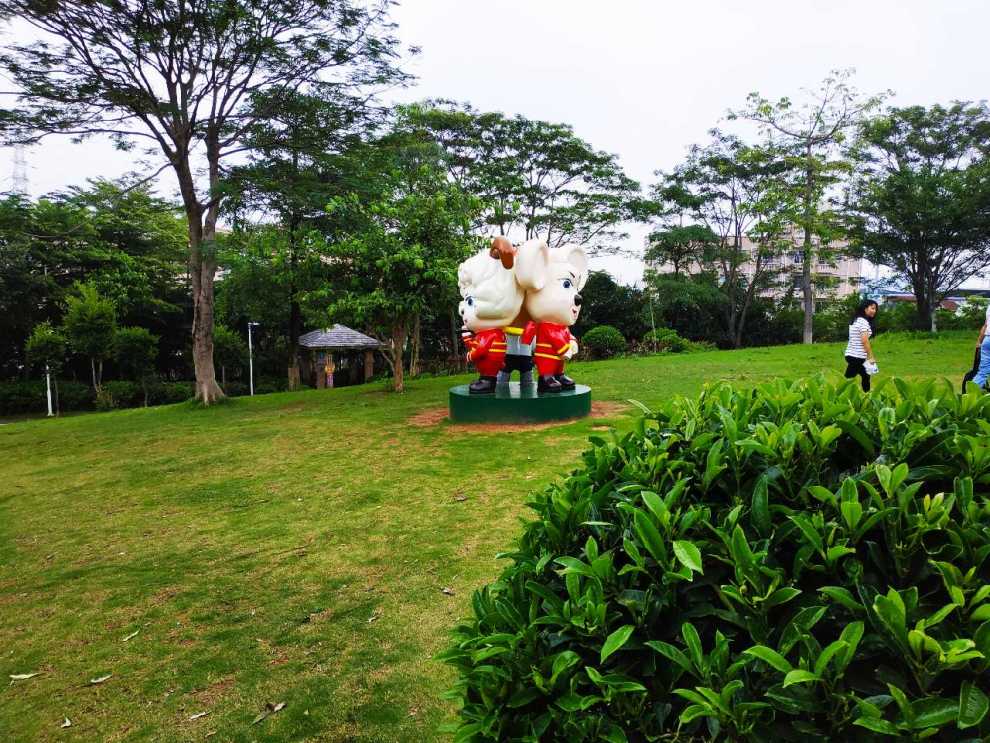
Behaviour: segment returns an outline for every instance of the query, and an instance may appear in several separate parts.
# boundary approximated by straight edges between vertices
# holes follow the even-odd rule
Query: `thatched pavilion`
[[[336,386],[364,383],[374,374],[374,352],[383,348],[383,344],[377,340],[340,324],[334,324],[331,328],[314,330],[299,337],[299,346],[305,351],[301,355],[301,379],[321,389],[327,386],[327,368],[334,369],[333,375]]]

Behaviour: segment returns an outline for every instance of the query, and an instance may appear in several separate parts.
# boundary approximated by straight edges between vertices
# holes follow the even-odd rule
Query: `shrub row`
[[[576,472],[532,498],[536,520],[528,524],[500,579],[473,594],[473,615],[456,629],[453,645],[440,656],[459,672],[451,696],[461,702],[457,740],[764,741],[987,740],[990,728],[990,396],[959,396],[946,386],[891,381],[865,396],[851,382],[833,386],[821,378],[795,383],[779,381],[750,391],[712,385],[696,399],[675,401],[641,419],[633,432],[608,440],[595,438]]]
[[[584,356],[591,359],[601,359],[610,358],[628,351],[636,354],[679,353],[712,350],[716,348],[713,343],[691,341],[682,337],[672,328],[659,328],[646,333],[640,343],[630,346],[617,328],[607,325],[601,325],[592,328],[586,332],[580,340],[580,345]]]

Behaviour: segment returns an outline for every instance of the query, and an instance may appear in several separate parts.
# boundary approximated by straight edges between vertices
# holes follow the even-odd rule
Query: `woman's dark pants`
[[[863,391],[870,392],[870,376],[866,371],[864,367],[866,359],[863,359],[850,356],[844,356],[847,363],[847,367],[844,374],[845,378],[852,378],[858,374],[861,378],[861,383]]]

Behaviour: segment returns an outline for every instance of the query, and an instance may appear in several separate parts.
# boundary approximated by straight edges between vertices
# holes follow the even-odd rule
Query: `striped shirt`
[[[868,338],[872,336],[872,330],[868,321],[864,318],[858,317],[853,323],[849,325],[849,338],[847,346],[845,350],[845,355],[856,358],[867,359],[868,355],[862,340],[862,334],[866,333]]]

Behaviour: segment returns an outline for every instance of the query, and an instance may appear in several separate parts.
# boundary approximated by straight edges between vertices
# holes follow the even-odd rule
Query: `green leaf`
[[[680,724],[686,724],[700,717],[711,716],[714,712],[709,705],[694,704],[689,706],[683,711],[679,717]]]
[[[805,514],[795,514],[788,517],[796,525],[805,537],[815,548],[819,553],[824,554],[824,544],[821,536]]]
[[[692,542],[681,540],[676,540],[672,543],[675,556],[681,564],[693,571],[703,575],[702,559],[700,551]]]
[[[674,646],[661,641],[646,641],[645,645],[655,650],[676,664],[688,673],[693,673],[694,669],[691,662],[684,653]]]
[[[780,672],[787,673],[792,670],[791,664],[782,656],[774,650],[768,647],[761,645],[756,645],[742,652],[743,654],[751,656],[763,661]]]
[[[912,703],[911,706],[914,716],[912,727],[918,730],[923,730],[927,728],[936,728],[957,720],[959,705],[957,700],[944,698],[926,698]]]
[[[858,602],[848,590],[844,588],[835,586],[827,586],[819,589],[821,593],[825,594],[828,598],[857,613],[866,611],[865,606]]]
[[[990,708],[990,699],[969,679],[962,681],[958,703],[957,726],[961,729],[973,727],[981,723]]]
[[[793,599],[802,593],[801,591],[792,587],[783,587],[773,592],[766,600],[764,604],[765,608],[771,608],[785,603]]]
[[[600,660],[604,663],[607,658],[622,647],[628,640],[634,630],[634,625],[625,625],[610,634],[606,640],[601,650],[601,656]]]
[[[771,519],[769,511],[768,494],[768,479],[766,473],[758,479],[754,488],[752,499],[752,523],[760,534],[764,536],[769,536],[771,529]]]
[[[558,654],[554,659],[552,669],[551,684],[555,682],[560,674],[580,661],[580,657],[576,652],[569,650],[565,650]]]
[[[634,516],[634,530],[639,539],[658,563],[665,564],[668,558],[667,552],[660,534],[647,514],[641,510],[637,509]]]
[[[853,722],[853,724],[878,733],[895,737],[900,737],[900,732],[894,724],[881,718],[865,717],[860,717]]]
[[[844,640],[836,640],[822,650],[815,662],[814,673],[819,676],[823,674],[834,655],[840,651],[845,649],[849,646]]]
[[[685,622],[681,628],[681,634],[689,650],[690,655],[696,669],[703,675],[707,670],[705,662],[705,657],[698,632],[692,624]]]
[[[814,673],[803,669],[795,669],[788,672],[785,677],[783,684],[785,688],[793,684],[815,682],[820,680],[820,677]]]

